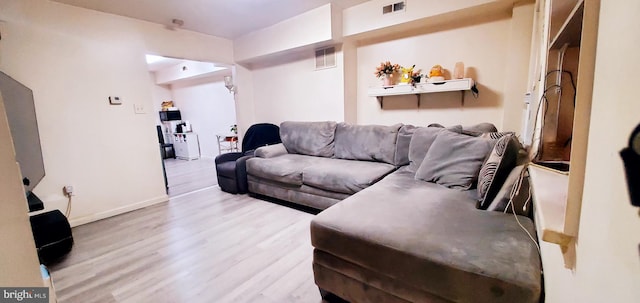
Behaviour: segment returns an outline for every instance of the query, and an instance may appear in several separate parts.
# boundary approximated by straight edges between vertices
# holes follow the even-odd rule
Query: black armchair
[[[278,125],[265,123],[251,125],[245,134],[242,141],[242,147],[241,152],[226,153],[219,155],[215,158],[216,169],[218,184],[223,191],[234,194],[245,194],[248,190],[246,168],[246,160],[253,157],[253,152],[259,147],[274,144],[281,143]]]

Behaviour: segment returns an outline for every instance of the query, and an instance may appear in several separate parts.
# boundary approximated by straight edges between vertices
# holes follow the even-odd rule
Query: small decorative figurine
[[[434,65],[431,69],[429,73],[429,81],[432,82],[440,82],[445,80],[444,76],[444,72],[441,65]]]
[[[421,82],[423,75],[426,79],[426,75],[421,74],[421,69],[416,70],[418,71],[413,71],[411,76],[412,80],[412,84],[414,85]]]
[[[403,85],[410,84],[413,82],[412,75],[413,77],[413,70],[415,66],[414,64],[413,66],[409,68],[401,67],[402,76],[400,82],[400,84],[405,84]]]

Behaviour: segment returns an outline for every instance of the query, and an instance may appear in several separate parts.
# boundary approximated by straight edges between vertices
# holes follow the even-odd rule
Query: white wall
[[[192,126],[193,132],[197,133],[199,138],[201,157],[214,158],[219,154],[218,149],[216,134],[226,134],[230,133],[231,125],[236,124],[235,103],[233,97],[220,79],[213,82],[210,78],[198,81],[192,81],[185,83],[171,85],[173,102],[180,109],[183,121],[188,121]]]
[[[385,0],[370,0],[359,5],[348,8],[343,11],[343,36],[348,36],[357,35],[369,32],[374,32],[378,30],[394,26],[399,24],[408,23],[430,17],[447,14],[453,12],[473,7],[474,14],[478,14],[482,10],[489,8],[489,6],[510,6],[512,1],[475,0],[440,1],[436,0],[405,0],[406,6],[405,11],[382,15],[382,7],[396,2]]]
[[[241,65],[237,65],[232,69],[234,81],[236,85],[236,91],[234,98],[236,101],[236,114],[239,138],[241,141],[245,132],[252,124],[257,123],[255,112],[255,103],[253,89],[253,75],[250,69]]]
[[[531,55],[532,33],[535,4],[522,4],[514,7],[512,13],[509,32],[507,54],[503,62],[504,66],[505,81],[503,89],[504,93],[503,110],[502,129],[513,131],[521,135],[523,119],[524,108],[524,97],[528,89],[527,85],[528,81],[529,69]]]
[[[152,109],[149,113],[154,117],[156,125],[160,125],[163,126],[158,113],[162,109],[161,105],[163,101],[171,101],[172,99],[171,89],[170,85],[160,85],[155,83],[155,75],[153,72],[149,72],[150,85],[151,89],[152,97]]]
[[[295,53],[290,56],[287,61],[272,66],[260,67],[255,67],[252,71],[255,117],[255,122],[270,122],[278,125],[283,121],[289,120],[306,121],[322,121],[326,120],[339,121],[344,121],[344,102],[343,61],[342,52],[336,49],[336,55],[337,67],[318,70],[315,70],[315,59],[313,50]]]
[[[7,73],[33,90],[41,138],[46,175],[34,192],[45,201],[46,208],[66,208],[66,201],[61,190],[64,185],[74,185],[75,193],[71,223],[80,224],[167,200],[164,188],[155,128],[157,115],[153,109],[153,96],[145,59],[147,53],[215,62],[232,62],[232,43],[228,40],[181,30],[171,31],[159,25],[41,0],[0,0],[0,20],[4,21],[0,51],[0,68]],[[125,102],[119,106],[108,105],[108,95],[119,95]],[[144,104],[147,114],[134,114],[133,103]]]
[[[332,120],[359,123],[393,124],[399,122],[421,125],[434,123],[470,125],[481,122],[491,122],[501,129],[520,131],[522,97],[526,89],[533,8],[531,4],[514,6],[508,1],[486,1],[487,5],[468,2],[440,5],[437,12],[426,14],[409,10],[417,7],[414,1],[405,16],[397,15],[391,23],[386,21],[363,19],[371,10],[369,2],[344,11],[344,31],[352,34],[339,48],[344,46],[349,62],[344,62],[346,53],[338,49],[338,68],[313,71],[313,52],[293,49],[279,55],[256,60],[244,67],[246,72],[241,75],[250,79],[252,99],[240,92],[238,96],[239,117],[249,116],[249,109],[253,110],[251,123],[260,122],[280,123],[285,120]],[[371,73],[382,60],[389,60],[407,66],[414,64],[426,74],[432,65],[439,64],[452,71],[455,62],[463,61],[467,68],[467,75],[477,80],[481,98],[475,100],[470,93],[466,93],[464,107],[459,92],[422,95],[422,106],[418,108],[415,96],[385,98],[385,108],[381,109],[375,97],[368,97],[368,87],[382,85]],[[366,24],[365,29],[352,27],[359,22]],[[359,35],[357,30],[366,31],[366,35]],[[386,27],[376,34],[378,27]]]
[[[418,33],[407,37],[401,36],[394,39],[373,42],[360,46],[357,51],[358,68],[357,91],[358,95],[357,118],[359,124],[381,124],[388,125],[400,122],[409,124],[426,125],[433,123],[440,123],[447,126],[457,124],[470,125],[482,122],[493,122],[498,128],[502,128],[505,77],[506,66],[504,61],[508,53],[510,26],[509,15],[501,14],[488,21],[457,28],[449,28],[429,33]],[[384,110],[375,97],[369,97],[367,92],[369,87],[381,85],[381,81],[372,74],[380,63],[387,60],[405,66],[415,65],[427,74],[433,65],[439,64],[451,72],[456,62],[461,61],[465,64],[466,76],[476,79],[480,94],[478,99],[474,99],[468,91],[465,96],[464,106],[462,106],[460,92],[439,93],[422,95],[421,107],[417,106],[417,98],[413,95],[388,97],[384,98]]]
[[[639,122],[640,104],[637,100],[636,85],[640,80],[640,76],[637,72],[640,67],[640,39],[638,34],[640,2],[602,1],[600,15],[592,107],[587,162],[577,247],[575,272],[564,269],[559,247],[547,244],[542,248],[556,254],[557,264],[545,267],[547,290],[547,302],[640,302],[640,256],[639,252],[640,236],[640,214],[637,208],[630,206],[622,162],[618,152],[626,146],[630,133]]]
[[[278,23],[269,27],[249,33],[234,40],[234,53],[236,62],[242,62],[298,48],[311,46],[315,44],[329,41],[333,38],[332,21],[332,4],[327,4]]]
[[[155,72],[156,84],[169,84],[185,80],[193,80],[205,77],[209,77],[216,73],[226,72],[228,71],[226,66],[222,66],[211,62],[202,62],[189,60],[185,60],[181,63],[173,66],[166,67]]]

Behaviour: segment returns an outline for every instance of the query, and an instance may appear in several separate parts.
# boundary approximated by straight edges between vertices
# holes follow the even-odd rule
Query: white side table
[[[198,135],[195,133],[174,133],[173,136],[174,137],[173,141],[175,153],[176,157],[180,159],[187,160],[194,160],[200,158],[200,153]]]
[[[216,134],[219,151],[219,155],[220,154],[231,152],[239,152],[238,143],[238,138],[237,134]]]

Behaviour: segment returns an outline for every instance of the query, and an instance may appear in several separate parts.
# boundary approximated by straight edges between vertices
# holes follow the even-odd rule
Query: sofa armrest
[[[227,153],[216,156],[215,160],[215,164],[220,164],[226,162],[232,161],[236,161],[238,159],[243,156],[243,154],[239,152],[233,152],[231,153]]]
[[[238,193],[243,194],[248,192],[248,182],[246,166],[246,161],[249,159],[255,157],[251,155],[247,155],[249,156],[243,156],[236,160],[236,181],[238,189]]]
[[[255,155],[256,157],[265,158],[271,158],[276,157],[282,155],[288,154],[288,152],[282,143],[266,146],[261,147],[255,150]]]

